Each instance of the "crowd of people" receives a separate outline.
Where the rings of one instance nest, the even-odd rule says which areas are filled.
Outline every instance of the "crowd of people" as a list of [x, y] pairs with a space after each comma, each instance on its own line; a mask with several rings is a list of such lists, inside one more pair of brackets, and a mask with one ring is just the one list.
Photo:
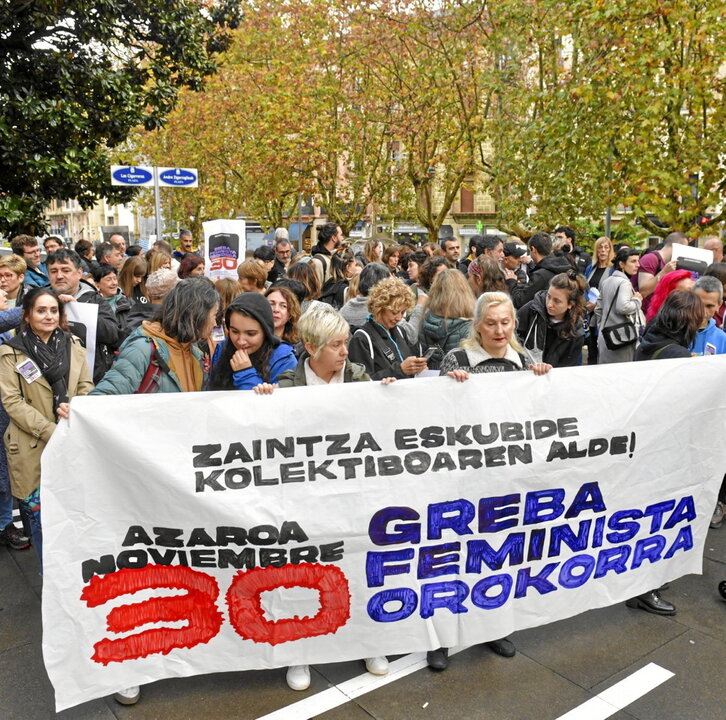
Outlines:
[[[60, 418], [67, 418], [72, 396], [251, 389], [262, 396], [287, 387], [377, 380], [387, 384], [436, 373], [464, 383], [472, 374], [520, 371], [543, 375], [553, 368], [726, 353], [723, 244], [715, 237], [702, 244], [713, 252], [713, 263], [692, 269], [673, 259], [673, 245], [688, 243], [686, 235], [674, 231], [647, 253], [602, 236], [595, 242], [592, 257], [576, 246], [574, 230], [565, 226], [522, 240], [490, 235], [473, 235], [463, 257], [460, 241], [452, 237], [420, 247], [371, 239], [357, 253], [334, 222], [318, 227], [317, 243], [309, 253], [296, 253], [284, 228], [276, 232], [272, 247], [260, 247], [238, 264], [237, 277], [208, 280], [203, 259], [187, 230], [180, 233], [178, 250], [161, 241], [146, 253], [115, 235], [95, 248], [83, 240], [68, 250], [54, 237], [45, 238], [45, 264], [36, 238], [24, 234], [11, 239], [12, 254], [0, 257], [0, 411], [0, 542], [19, 551], [33, 545], [42, 563], [42, 530], [40, 500], [40, 456]], [[677, 609], [655, 589], [629, 601], [629, 605], [662, 615], [673, 615]], [[86, 348], [86, 327], [72, 317], [73, 303], [92, 303], [97, 309], [94, 347]], [[288, 671], [288, 686], [299, 691], [310, 686], [308, 666], [293, 666]], [[510, 638], [487, 643], [497, 653], [509, 657], [517, 652]], [[447, 667], [447, 649], [429, 652], [429, 666], [440, 671]], [[383, 656], [365, 659], [370, 673], [385, 674], [389, 665]], [[725, 499], [723, 485], [710, 525], [722, 526]], [[115, 698], [126, 705], [138, 701], [140, 690], [136, 687], [120, 691]], [[24, 531], [12, 523], [13, 497], [20, 510]]]

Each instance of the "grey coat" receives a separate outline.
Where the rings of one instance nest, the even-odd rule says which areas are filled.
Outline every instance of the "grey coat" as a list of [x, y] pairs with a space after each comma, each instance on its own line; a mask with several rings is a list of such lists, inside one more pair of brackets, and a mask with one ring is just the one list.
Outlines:
[[639, 334], [645, 322], [641, 309], [641, 300], [633, 297], [634, 290], [628, 276], [620, 270], [615, 270], [612, 274], [604, 279], [600, 285], [600, 294], [595, 309], [595, 314], [599, 331], [598, 341], [599, 363], [629, 362], [633, 359], [637, 343], [617, 350], [608, 349], [602, 333], [603, 328], [630, 321], [634, 323]]

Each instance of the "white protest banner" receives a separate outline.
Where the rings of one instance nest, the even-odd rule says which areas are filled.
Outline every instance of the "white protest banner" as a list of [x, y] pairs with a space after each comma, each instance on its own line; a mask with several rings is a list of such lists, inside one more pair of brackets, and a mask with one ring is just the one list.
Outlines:
[[96, 341], [98, 318], [98, 304], [74, 301], [65, 304], [65, 311], [70, 331], [76, 336], [82, 340], [86, 349], [86, 359], [91, 377], [93, 377], [95, 362]]
[[243, 260], [246, 247], [246, 224], [244, 220], [236, 219], [229, 220], [221, 219], [202, 223], [205, 237], [205, 274], [213, 280], [220, 278], [230, 277], [237, 279], [236, 270], [241, 258]]
[[[726, 357], [714, 357], [554, 370], [541, 378], [527, 372], [475, 376], [461, 384], [447, 378], [279, 389], [270, 396], [236, 392], [74, 398], [69, 422], [60, 423], [43, 457], [41, 485], [44, 529], [43, 652], [60, 710], [128, 686], [173, 676], [337, 661], [481, 642], [633, 597], [687, 573], [701, 573], [703, 546], [726, 461], [722, 432], [726, 419]], [[119, 434], [118, 427], [137, 427], [137, 435]]]

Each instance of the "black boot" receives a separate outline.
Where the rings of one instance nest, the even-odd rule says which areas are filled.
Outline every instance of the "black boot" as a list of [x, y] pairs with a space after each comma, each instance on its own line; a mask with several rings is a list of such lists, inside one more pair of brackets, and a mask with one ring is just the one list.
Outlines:
[[486, 642], [487, 647], [495, 653], [504, 657], [514, 657], [516, 653], [516, 649], [512, 641], [507, 638], [503, 638], [497, 640]]
[[658, 590], [653, 590], [626, 601], [626, 607], [642, 609], [648, 612], [660, 615], [671, 616], [676, 614], [676, 607], [671, 603], [662, 598]]
[[439, 648], [439, 649], [427, 652], [427, 661], [429, 668], [439, 671], [447, 670], [448, 664], [448, 648]]

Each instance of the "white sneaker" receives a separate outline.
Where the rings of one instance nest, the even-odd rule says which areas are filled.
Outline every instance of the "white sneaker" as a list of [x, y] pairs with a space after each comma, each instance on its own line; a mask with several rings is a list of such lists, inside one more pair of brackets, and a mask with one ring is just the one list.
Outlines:
[[137, 703], [140, 697], [140, 686], [131, 686], [115, 693], [114, 698], [117, 702], [123, 705], [133, 705]]
[[286, 678], [287, 684], [292, 690], [299, 691], [303, 691], [309, 688], [311, 680], [309, 666], [307, 665], [302, 665], [298, 666], [290, 666], [287, 671]]
[[369, 673], [380, 676], [385, 675], [389, 672], [389, 664], [387, 659], [384, 655], [379, 657], [367, 658], [365, 661], [366, 668]]

